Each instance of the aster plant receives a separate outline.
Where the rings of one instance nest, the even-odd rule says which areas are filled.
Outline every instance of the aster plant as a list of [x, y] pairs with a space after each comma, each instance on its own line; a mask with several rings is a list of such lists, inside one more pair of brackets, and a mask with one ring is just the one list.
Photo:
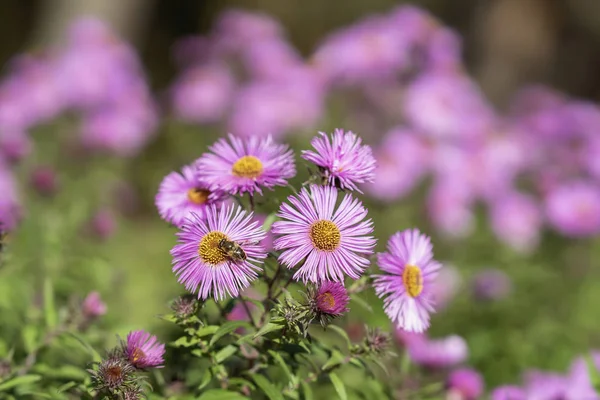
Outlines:
[[[330, 136], [320, 132], [312, 141], [314, 149], [301, 152], [310, 174], [300, 187], [290, 184], [295, 181], [296, 169], [292, 150], [270, 138], [230, 136], [219, 140], [193, 163], [166, 176], [159, 188], [156, 203], [160, 216], [176, 230], [177, 242], [171, 250], [173, 273], [187, 293], [173, 301], [173, 313], [162, 317], [178, 326], [181, 334], [164, 348], [144, 332], [131, 332], [121, 350], [125, 361], [137, 370], [161, 367], [165, 352], [165, 370], [198, 371], [202, 376], [198, 383], [184, 382], [187, 392], [196, 395], [242, 395], [260, 399], [261, 392], [271, 399], [308, 397], [313, 387], [327, 380], [342, 398], [353, 389], [338, 376], [338, 369], [359, 368], [376, 377], [388, 368], [393, 353], [391, 335], [380, 329], [367, 327], [364, 338], [353, 341], [337, 322], [344, 320], [355, 304], [371, 308], [361, 297], [373, 286], [380, 297], [395, 329], [422, 333], [429, 325], [429, 313], [433, 312], [433, 283], [441, 264], [432, 260], [432, 247], [428, 238], [415, 229], [397, 233], [390, 239], [388, 252], [379, 254], [375, 263], [375, 228], [361, 199], [360, 185], [374, 181], [376, 163], [370, 147], [356, 134], [339, 129]], [[371, 397], [384, 398], [390, 395], [391, 386], [372, 380], [367, 389]], [[282, 202], [267, 193], [278, 186], [289, 194]], [[273, 238], [271, 247], [264, 248], [267, 235]]]

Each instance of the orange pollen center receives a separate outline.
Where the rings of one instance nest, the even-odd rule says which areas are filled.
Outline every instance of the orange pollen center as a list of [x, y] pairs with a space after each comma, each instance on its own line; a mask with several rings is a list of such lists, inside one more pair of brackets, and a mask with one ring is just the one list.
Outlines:
[[235, 162], [232, 168], [232, 173], [236, 176], [245, 178], [249, 178], [253, 179], [258, 177], [262, 174], [263, 170], [263, 165], [261, 161], [255, 156], [248, 155], [242, 157]]
[[414, 298], [418, 296], [423, 290], [423, 279], [420, 267], [408, 264], [406, 265], [402, 274], [402, 281], [406, 291], [410, 296]]
[[328, 220], [319, 220], [310, 226], [309, 236], [312, 243], [318, 250], [325, 251], [334, 251], [339, 247], [341, 240], [341, 233], [336, 224]]
[[215, 266], [227, 260], [227, 256], [219, 247], [219, 242], [223, 239], [227, 239], [227, 237], [224, 233], [217, 231], [211, 231], [202, 237], [200, 241], [198, 249], [198, 253], [203, 262], [207, 264]]
[[318, 301], [322, 308], [333, 309], [335, 306], [335, 299], [333, 295], [329, 292], [326, 292], [318, 296]]
[[195, 188], [193, 188], [188, 190], [188, 200], [195, 204], [203, 204], [207, 201], [210, 194], [210, 191], [203, 189]]
[[135, 348], [132, 354], [132, 362], [135, 363], [139, 361], [145, 357], [145, 353], [139, 348]]

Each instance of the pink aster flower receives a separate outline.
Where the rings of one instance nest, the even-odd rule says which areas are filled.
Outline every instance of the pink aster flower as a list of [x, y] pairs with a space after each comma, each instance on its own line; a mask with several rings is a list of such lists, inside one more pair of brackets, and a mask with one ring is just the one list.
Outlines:
[[542, 222], [542, 216], [538, 206], [535, 200], [529, 196], [517, 193], [507, 193], [492, 200], [491, 209], [491, 217], [492, 229], [498, 238], [518, 252], [527, 253], [537, 246], [539, 238]]
[[357, 183], [373, 182], [376, 163], [370, 146], [362, 145], [362, 139], [355, 134], [349, 131], [345, 132], [341, 129], [336, 129], [331, 138], [323, 132], [319, 132], [319, 136], [312, 139], [311, 143], [316, 151], [306, 150], [302, 151], [302, 157], [318, 166], [323, 176], [327, 181], [329, 185], [335, 186], [343, 189], [358, 190]]
[[155, 202], [161, 216], [164, 220], [178, 226], [182, 226], [191, 213], [196, 213], [200, 218], [204, 217], [206, 208], [212, 204], [219, 205], [228, 196], [224, 192], [217, 190], [210, 190], [209, 185], [199, 180], [196, 174], [195, 168], [191, 166], [183, 166], [181, 173], [176, 172], [172, 172], [165, 177], [160, 185], [158, 193], [156, 196]]
[[463, 362], [467, 359], [469, 352], [467, 343], [462, 337], [455, 335], [445, 337], [436, 339], [430, 339], [425, 336], [411, 341], [407, 343], [408, 352], [411, 360], [415, 364], [431, 368], [446, 368], [455, 366]]
[[336, 316], [338, 316], [348, 311], [347, 306], [350, 299], [347, 291], [342, 283], [325, 281], [321, 283], [318, 290], [315, 295], [314, 300], [316, 307], [320, 313]]
[[[481, 374], [473, 369], [467, 368], [461, 368], [450, 373], [446, 382], [449, 393], [454, 393], [458, 395], [457, 398], [465, 400], [475, 400], [481, 398], [484, 391], [484, 382]], [[448, 398], [454, 398], [453, 396]]]
[[[212, 295], [216, 300], [221, 300], [227, 296], [238, 297], [240, 290], [249, 286], [251, 281], [257, 278], [258, 265], [266, 256], [265, 250], [258, 243], [266, 236], [257, 221], [252, 220], [252, 215], [247, 213], [237, 206], [232, 206], [217, 208], [212, 205], [205, 209], [204, 218], [200, 218], [197, 214], [192, 213], [178, 234], [180, 242], [170, 251], [173, 258], [173, 271], [177, 274], [179, 282], [184, 284], [187, 290], [198, 294], [198, 298], [205, 299]], [[237, 244], [241, 250], [236, 256], [230, 255], [224, 250], [220, 244], [223, 239]]]
[[521, 388], [517, 386], [511, 385], [501, 386], [496, 388], [491, 392], [490, 397], [491, 400], [526, 400], [527, 398], [525, 391]]
[[546, 201], [546, 212], [550, 223], [556, 230], [563, 234], [574, 237], [583, 237], [593, 235], [600, 232], [600, 189], [593, 185], [582, 181], [576, 182], [568, 183], [558, 187], [548, 194]]
[[263, 138], [252, 137], [245, 140], [229, 134], [229, 141], [223, 138], [210, 147], [211, 153], [205, 153], [197, 162], [200, 177], [213, 187], [217, 187], [231, 194], [242, 194], [246, 192], [250, 194], [257, 192], [262, 194], [262, 186], [271, 189], [275, 186], [285, 186], [289, 178], [293, 177], [296, 173], [292, 151], [285, 145], [276, 144], [271, 137]]
[[433, 260], [432, 246], [429, 237], [422, 234], [416, 229], [395, 233], [390, 239], [387, 246], [388, 252], [378, 253], [378, 264], [386, 275], [376, 275], [373, 285], [378, 296], [384, 299], [384, 308], [386, 313], [397, 326], [407, 331], [422, 332], [429, 327], [429, 313], [434, 311], [433, 306], [434, 301], [432, 293], [433, 284], [440, 268], [441, 264]]
[[87, 317], [93, 318], [104, 315], [107, 310], [107, 306], [102, 300], [99, 293], [97, 291], [93, 291], [88, 294], [84, 301], [82, 305], [82, 310], [83, 314]]
[[335, 188], [311, 185], [309, 189], [303, 188], [299, 195], [289, 197], [288, 202], [281, 205], [278, 215], [282, 220], [273, 223], [273, 232], [281, 236], [274, 241], [275, 248], [282, 251], [278, 261], [291, 268], [305, 261], [293, 276], [295, 280], [318, 282], [329, 280], [343, 282], [345, 275], [357, 280], [369, 263], [365, 255], [372, 254], [376, 241], [372, 236], [366, 236], [373, 232], [372, 220], [364, 220], [368, 212], [361, 202], [347, 194], [336, 208], [338, 192]]
[[162, 368], [163, 358], [165, 351], [165, 345], [159, 342], [156, 337], [142, 330], [130, 332], [127, 337], [125, 352], [130, 363], [136, 367], [141, 369], [154, 367], [158, 368]]

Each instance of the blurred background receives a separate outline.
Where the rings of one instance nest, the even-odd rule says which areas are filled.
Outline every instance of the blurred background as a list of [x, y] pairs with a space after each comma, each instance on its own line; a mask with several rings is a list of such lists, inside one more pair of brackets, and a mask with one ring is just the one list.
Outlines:
[[[175, 229], [160, 219], [153, 201], [163, 176], [197, 159], [216, 139], [228, 132], [248, 137], [254, 130], [274, 134], [297, 150], [307, 147], [315, 131], [342, 128], [357, 132], [374, 150], [384, 169], [381, 178], [360, 197], [369, 205], [381, 251], [391, 233], [415, 226], [433, 236], [436, 258], [451, 266], [441, 280], [439, 313], [433, 317], [430, 338], [460, 335], [469, 347], [465, 363], [483, 372], [487, 387], [519, 382], [529, 368], [565, 372], [574, 358], [600, 345], [598, 306], [600, 299], [600, 113], [596, 104], [600, 96], [600, 4], [597, 0], [432, 0], [415, 1], [303, 0], [204, 1], [184, 0], [20, 0], [0, 2], [0, 54], [5, 80], [0, 91], [0, 146], [18, 188], [19, 223], [10, 237], [10, 264], [0, 285], [0, 303], [5, 309], [15, 298], [35, 298], [44, 276], [51, 276], [64, 299], [99, 289], [110, 310], [102, 322], [109, 333], [145, 327], [159, 331], [165, 327], [154, 315], [164, 312], [170, 299], [182, 292], [170, 268]], [[399, 19], [389, 29], [404, 38], [403, 28], [418, 36], [402, 56], [411, 60], [392, 67], [375, 58], [385, 52], [380, 41], [367, 44], [363, 53], [347, 44], [365, 39], [360, 35], [392, 14]], [[370, 292], [364, 298], [377, 311], [373, 314], [356, 306], [346, 322], [351, 328], [367, 314], [374, 325], [390, 327], [377, 298]], [[15, 123], [10, 117], [41, 103], [40, 112]], [[258, 21], [224, 13], [233, 8], [262, 14]], [[275, 40], [247, 56], [243, 50], [264, 37]], [[80, 17], [96, 17], [107, 25], [83, 24], [73, 27]], [[58, 70], [60, 90], [44, 86]], [[82, 95], [79, 82], [102, 82]], [[393, 14], [405, 3], [422, 11]], [[308, 177], [299, 163], [298, 185]], [[23, 93], [42, 93], [35, 99], [18, 97]], [[390, 84], [380, 76], [394, 74], [394, 84]], [[433, 75], [445, 82], [419, 79]], [[90, 155], [98, 148], [112, 154]], [[281, 199], [288, 193], [278, 189], [275, 196]], [[277, 209], [266, 203], [264, 214]], [[61, 97], [70, 82], [69, 96]], [[103, 96], [99, 107], [94, 95]]]

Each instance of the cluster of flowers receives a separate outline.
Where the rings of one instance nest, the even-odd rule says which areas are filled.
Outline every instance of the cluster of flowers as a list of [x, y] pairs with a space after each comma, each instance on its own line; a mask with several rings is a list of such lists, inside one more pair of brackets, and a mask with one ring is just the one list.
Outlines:
[[[236, 297], [256, 279], [267, 253], [261, 242], [267, 234], [253, 215], [227, 202], [230, 196], [247, 194], [252, 205], [254, 195], [274, 186], [284, 186], [296, 173], [293, 154], [287, 146], [275, 143], [271, 137], [244, 139], [231, 136], [217, 142], [192, 165], [184, 167], [181, 174], [174, 172], [165, 177], [156, 196], [156, 204], [162, 218], [179, 227], [179, 242], [172, 250], [174, 272], [190, 292], [197, 293], [199, 298], [221, 300], [227, 296]], [[362, 144], [361, 139], [351, 132], [337, 130], [330, 136], [322, 133], [311, 141], [315, 150], [302, 151], [302, 157], [316, 165], [318, 171], [313, 179], [321, 184], [309, 183], [280, 206], [272, 231], [276, 237], [273, 243], [280, 264], [295, 269], [293, 280], [319, 285], [312, 303], [327, 314], [342, 314], [349, 297], [343, 285], [345, 278], [359, 279], [369, 265], [376, 241], [371, 235], [373, 227], [361, 202], [347, 192], [339, 202], [338, 189], [346, 191], [358, 190], [359, 185], [373, 180], [376, 166], [370, 147]], [[384, 274], [375, 276], [373, 284], [379, 296], [384, 298], [386, 312], [397, 325], [409, 331], [422, 332], [429, 326], [429, 313], [433, 311], [432, 284], [441, 265], [433, 260], [430, 240], [415, 229], [397, 233], [389, 240], [387, 252], [378, 255], [378, 262]], [[235, 254], [227, 251], [233, 244], [238, 249]]]
[[143, 398], [143, 382], [144, 376], [138, 373], [153, 368], [162, 368], [165, 345], [157, 341], [157, 338], [144, 331], [131, 331], [127, 336], [126, 341], [122, 341], [116, 348], [110, 351], [105, 359], [94, 364], [94, 369], [89, 370], [94, 388], [100, 395], [107, 396], [111, 398], [136, 399]]
[[[7, 76], [0, 82], [0, 193], [0, 222], [4, 230], [12, 231], [20, 217], [19, 191], [13, 177], [12, 166], [28, 154], [31, 150], [31, 134], [33, 129], [49, 122], [61, 115], [66, 113], [78, 116], [79, 141], [76, 145], [82, 150], [107, 152], [121, 156], [134, 155], [151, 138], [158, 120], [157, 110], [145, 80], [142, 67], [133, 48], [118, 39], [102, 22], [92, 19], [82, 19], [74, 22], [68, 32], [65, 45], [39, 52], [17, 56], [8, 66]], [[32, 184], [42, 193], [52, 193], [57, 185], [55, 172], [48, 167], [40, 167], [32, 172]], [[67, 140], [65, 148], [71, 148], [72, 137], [61, 138], [57, 140]]]
[[368, 139], [379, 143], [373, 150], [379, 165], [375, 180], [363, 188], [367, 194], [383, 202], [394, 202], [412, 192], [430, 174], [432, 178], [425, 205], [432, 222], [442, 233], [462, 238], [474, 230], [474, 209], [480, 202], [487, 206], [491, 227], [498, 238], [518, 251], [526, 252], [535, 248], [545, 223], [564, 236], [579, 237], [600, 233], [599, 141], [594, 132], [600, 120], [600, 109], [594, 104], [568, 98], [543, 87], [527, 88], [516, 95], [508, 113], [500, 113], [490, 105], [462, 65], [460, 37], [426, 12], [411, 6], [400, 6], [383, 15], [370, 16], [325, 38], [307, 61], [303, 61], [285, 39], [277, 22], [265, 15], [236, 11], [225, 13], [208, 36], [188, 39], [176, 48], [177, 57], [186, 68], [172, 89], [172, 104], [175, 114], [189, 122], [200, 123], [224, 121], [228, 128], [242, 136], [272, 134], [277, 136], [313, 126], [320, 116], [325, 114], [324, 104], [339, 101], [345, 124], [359, 129]]

